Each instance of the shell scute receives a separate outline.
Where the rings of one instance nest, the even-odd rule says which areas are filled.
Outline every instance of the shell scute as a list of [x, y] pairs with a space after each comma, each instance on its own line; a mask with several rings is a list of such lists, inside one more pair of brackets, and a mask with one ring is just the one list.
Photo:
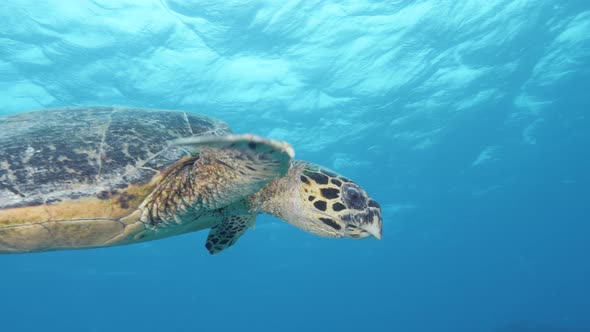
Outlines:
[[24, 113], [2, 118], [0, 122], [0, 223], [26, 222], [14, 216], [18, 209], [32, 209], [25, 214], [30, 222], [51, 218], [67, 219], [107, 217], [119, 218], [134, 210], [151, 191], [155, 177], [187, 154], [185, 150], [168, 143], [176, 139], [204, 135], [224, 135], [232, 132], [225, 123], [211, 118], [187, 112], [108, 107], [72, 107]]

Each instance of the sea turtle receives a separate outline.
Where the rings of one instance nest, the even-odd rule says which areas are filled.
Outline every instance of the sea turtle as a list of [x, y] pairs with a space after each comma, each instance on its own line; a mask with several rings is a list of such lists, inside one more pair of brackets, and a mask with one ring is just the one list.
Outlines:
[[304, 230], [321, 236], [359, 238], [372, 236], [380, 240], [382, 229], [380, 205], [354, 182], [323, 167], [292, 159], [294, 152], [289, 144], [252, 135], [234, 135], [224, 122], [191, 112], [115, 107], [69, 107], [35, 111], [0, 118], [0, 253], [13, 253], [98, 247], [136, 243], [211, 228], [205, 246], [212, 255], [231, 246], [254, 223], [257, 213], [268, 213]]

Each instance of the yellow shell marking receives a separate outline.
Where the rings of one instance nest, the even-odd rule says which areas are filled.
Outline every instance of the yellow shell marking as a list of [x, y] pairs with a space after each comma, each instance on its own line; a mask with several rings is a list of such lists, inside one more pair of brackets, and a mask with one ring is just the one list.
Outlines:
[[56, 220], [104, 219], [118, 220], [132, 213], [152, 191], [155, 184], [159, 179], [154, 179], [149, 183], [142, 186], [130, 186], [120, 193], [115, 194], [108, 198], [103, 200], [96, 197], [89, 197], [66, 201], [56, 202], [51, 204], [8, 209], [4, 210], [0, 210], [0, 229], [4, 226], [32, 224]]
[[139, 221], [140, 213], [137, 209], [151, 192], [160, 177], [158, 176], [149, 183], [142, 186], [130, 186], [122, 192], [103, 200], [96, 197], [89, 197], [76, 200], [57, 202], [53, 204], [0, 210], [0, 253], [39, 251], [63, 249], [96, 247], [108, 245], [122, 244], [143, 241], [144, 225]]

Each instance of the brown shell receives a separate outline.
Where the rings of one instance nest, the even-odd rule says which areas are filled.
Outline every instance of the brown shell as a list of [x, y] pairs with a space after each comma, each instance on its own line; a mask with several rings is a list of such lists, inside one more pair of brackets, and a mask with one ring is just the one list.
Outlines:
[[[47, 217], [26, 217], [21, 213], [59, 214], [60, 219], [74, 219], [87, 216], [104, 215], [104, 209], [113, 209], [113, 204], [118, 204], [117, 209], [133, 209], [149, 194], [151, 185], [160, 173], [189, 153], [180, 147], [168, 143], [173, 140], [186, 137], [206, 135], [224, 135], [232, 132], [224, 122], [190, 112], [112, 107], [71, 107], [43, 110], [0, 118], [0, 219], [14, 223], [18, 221], [7, 215], [20, 214], [24, 222]], [[102, 213], [94, 213], [91, 209], [100, 209]]]

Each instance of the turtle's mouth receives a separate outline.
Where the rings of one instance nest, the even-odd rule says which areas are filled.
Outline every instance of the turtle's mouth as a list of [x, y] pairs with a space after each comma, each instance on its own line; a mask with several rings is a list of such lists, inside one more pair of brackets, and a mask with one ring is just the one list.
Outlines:
[[381, 240], [382, 236], [382, 218], [380, 209], [377, 207], [370, 207], [362, 211], [356, 211], [352, 213], [348, 213], [342, 216], [342, 220], [351, 228], [357, 228], [369, 234], [379, 240]]
[[362, 228], [366, 231], [378, 240], [381, 240], [382, 236], [382, 230], [381, 223], [380, 221], [378, 226], [376, 223], [369, 224], [369, 225]]

